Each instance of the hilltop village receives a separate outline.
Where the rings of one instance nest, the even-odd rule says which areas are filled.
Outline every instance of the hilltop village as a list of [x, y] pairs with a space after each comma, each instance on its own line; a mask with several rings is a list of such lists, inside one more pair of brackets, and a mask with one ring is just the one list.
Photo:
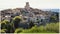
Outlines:
[[[9, 20], [10, 23], [14, 17], [17, 16], [21, 16], [23, 20], [23, 22], [22, 20], [19, 24], [20, 27], [24, 26], [24, 27], [28, 27], [27, 26], [31, 20], [34, 24], [35, 24], [39, 26], [39, 25], [44, 24], [42, 25], [46, 25], [46, 23], [52, 22], [52, 20], [51, 16], [56, 16], [56, 19], [54, 19], [54, 23], [55, 22], [59, 21], [58, 14], [59, 13], [54, 13], [50, 11], [45, 11], [38, 9], [30, 7], [29, 2], [26, 2], [26, 4], [24, 8], [20, 8], [10, 9], [2, 10], [1, 13], [1, 21], [5, 20]], [[25, 22], [25, 25], [24, 24]]]

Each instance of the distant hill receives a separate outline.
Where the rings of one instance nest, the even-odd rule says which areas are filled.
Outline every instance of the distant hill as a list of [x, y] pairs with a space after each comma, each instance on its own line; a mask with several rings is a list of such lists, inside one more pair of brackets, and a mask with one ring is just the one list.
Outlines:
[[43, 9], [41, 10], [47, 11], [58, 12], [59, 12], [60, 9]]
[[53, 14], [53, 16], [57, 14], [58, 16], [59, 14], [59, 9], [39, 9], [30, 7], [29, 3], [27, 2], [25, 7], [24, 8], [20, 8], [10, 9], [1, 10], [1, 15], [2, 19], [5, 19], [6, 16], [10, 16], [8, 17], [15, 16], [19, 16], [20, 15], [30, 17], [34, 17], [35, 15], [35, 17], [39, 16], [43, 15], [41, 16], [47, 17], [47, 18], [52, 16]]

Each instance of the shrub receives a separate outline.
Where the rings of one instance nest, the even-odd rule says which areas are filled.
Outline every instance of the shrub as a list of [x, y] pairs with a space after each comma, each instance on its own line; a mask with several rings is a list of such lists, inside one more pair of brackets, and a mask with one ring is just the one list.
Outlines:
[[17, 28], [14, 33], [18, 33], [22, 32], [23, 29], [21, 28]]
[[23, 30], [22, 33], [58, 33], [59, 31], [59, 23], [49, 23], [51, 24], [47, 24], [46, 26], [38, 26], [40, 27], [36, 26], [32, 27], [31, 29]]
[[1, 28], [0, 33], [6, 33], [6, 29], [2, 29]]
[[59, 30], [59, 23], [49, 23], [51, 24], [47, 24], [46, 27], [47, 30], [57, 32], [58, 34]]

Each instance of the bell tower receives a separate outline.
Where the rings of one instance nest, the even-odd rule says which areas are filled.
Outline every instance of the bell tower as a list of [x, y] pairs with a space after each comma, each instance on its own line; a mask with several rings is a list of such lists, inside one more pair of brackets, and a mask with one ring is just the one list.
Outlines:
[[26, 2], [25, 9], [29, 11], [30, 7], [29, 2]]

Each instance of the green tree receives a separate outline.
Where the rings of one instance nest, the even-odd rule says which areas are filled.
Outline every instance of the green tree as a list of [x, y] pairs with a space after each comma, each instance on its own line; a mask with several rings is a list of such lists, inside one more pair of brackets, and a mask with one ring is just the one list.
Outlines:
[[54, 16], [54, 15], [50, 17], [51, 22], [57, 22], [57, 16]]
[[[6, 33], [7, 31], [9, 34], [9, 32], [13, 32], [13, 27], [12, 27], [11, 23], [7, 20], [4, 20], [1, 24], [1, 29], [7, 29]], [[12, 30], [12, 31], [11, 31], [11, 30]]]
[[13, 23], [15, 28], [18, 28], [18, 26], [21, 20], [21, 16], [17, 16], [13, 18], [13, 22], [11, 23]]
[[1, 22], [1, 29], [6, 29], [7, 25], [8, 27], [9, 21], [7, 20], [5, 20]]
[[29, 28], [33, 27], [34, 25], [34, 24], [31, 20], [29, 23]]

